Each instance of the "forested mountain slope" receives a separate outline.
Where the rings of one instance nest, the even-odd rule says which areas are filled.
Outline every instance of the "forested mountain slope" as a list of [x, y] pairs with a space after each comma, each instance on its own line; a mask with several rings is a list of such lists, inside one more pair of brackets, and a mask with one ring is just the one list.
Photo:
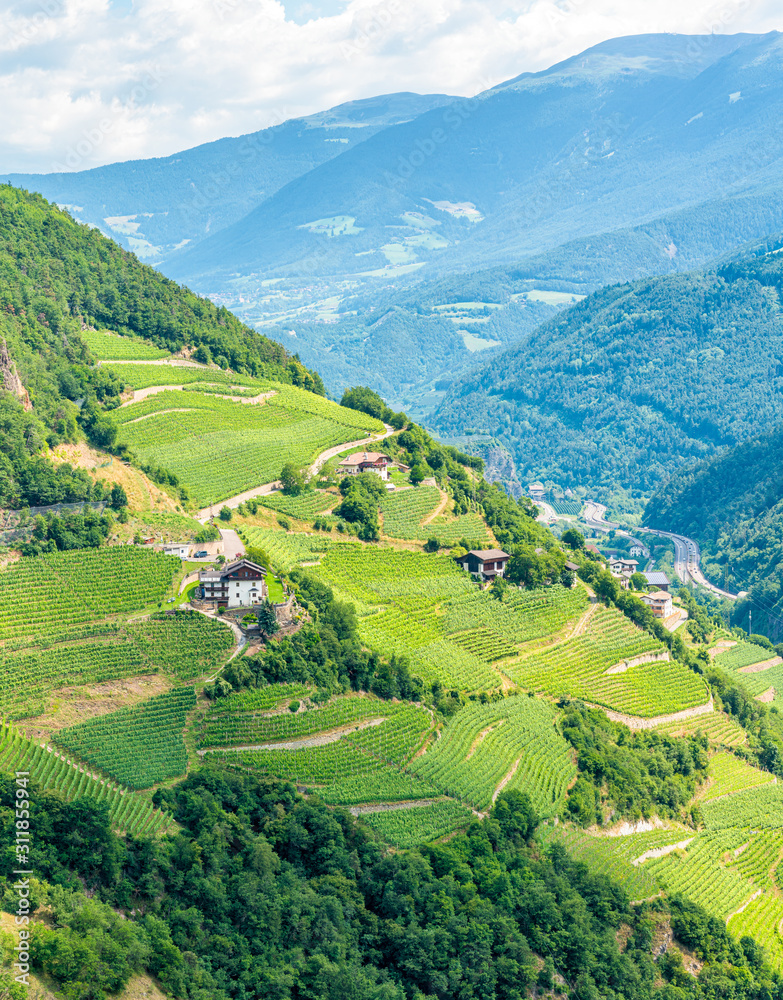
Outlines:
[[510, 449], [522, 477], [547, 477], [571, 486], [581, 484], [608, 491], [617, 485], [641, 493], [655, 489], [669, 473], [726, 446], [749, 440], [783, 421], [783, 370], [780, 360], [783, 349], [783, 263], [774, 250], [748, 261], [731, 262], [716, 270], [697, 271], [606, 288], [567, 310], [485, 367], [466, 376], [452, 388], [434, 419], [441, 432], [455, 435], [473, 431], [493, 433]]
[[234, 138], [226, 138], [166, 157], [113, 164], [85, 171], [54, 173], [44, 175], [16, 174], [1, 176], [0, 180], [43, 194], [48, 199], [67, 206], [80, 221], [91, 223], [145, 260], [157, 264], [186, 247], [235, 222], [290, 181], [374, 135], [378, 131], [450, 101], [448, 96], [401, 93], [351, 102], [305, 118], [279, 122], [257, 132]]
[[83, 335], [89, 326], [100, 326], [126, 336], [147, 338], [165, 352], [200, 348], [226, 368], [288, 382], [298, 382], [323, 391], [319, 378], [310, 374], [278, 344], [243, 325], [235, 316], [171, 282], [95, 230], [79, 224], [40, 197], [0, 185], [0, 368], [5, 392], [0, 400], [3, 432], [0, 444], [0, 505], [49, 503], [84, 499], [85, 484], [60, 470], [55, 483], [41, 452], [61, 442], [72, 442], [85, 432], [100, 446], [112, 445], [116, 431], [108, 412], [118, 405], [122, 384], [109, 370], [96, 366]]
[[780, 640], [783, 636], [783, 428], [779, 427], [771, 433], [678, 474], [664, 484], [646, 506], [645, 520], [650, 526], [683, 533], [698, 540], [702, 549], [702, 567], [709, 580], [734, 591], [748, 590], [753, 601], [740, 600], [732, 619], [748, 629], [748, 613], [752, 612], [753, 630]]

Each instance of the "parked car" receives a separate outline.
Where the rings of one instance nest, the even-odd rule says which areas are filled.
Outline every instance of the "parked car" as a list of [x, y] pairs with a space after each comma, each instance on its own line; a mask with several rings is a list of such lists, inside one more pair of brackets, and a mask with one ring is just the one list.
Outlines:
[[200, 550], [195, 553], [194, 556], [195, 559], [208, 558], [208, 552], [205, 550]]

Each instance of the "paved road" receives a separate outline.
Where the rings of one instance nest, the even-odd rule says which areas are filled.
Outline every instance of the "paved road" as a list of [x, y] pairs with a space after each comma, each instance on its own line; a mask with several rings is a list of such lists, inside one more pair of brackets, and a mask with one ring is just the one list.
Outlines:
[[[645, 528], [648, 533], [673, 540], [675, 545], [675, 555], [674, 566], [676, 575], [684, 583], [692, 582], [705, 588], [719, 596], [735, 599], [740, 595], [718, 588], [709, 582], [700, 569], [700, 550], [697, 541], [680, 534]], [[622, 528], [619, 523], [605, 520], [606, 507], [593, 501], [585, 501], [584, 520], [592, 528], [603, 531]]]
[[[273, 493], [281, 487], [279, 481], [274, 481], [251, 489], [233, 497], [218, 502], [201, 510], [195, 515], [197, 520], [204, 522], [214, 515], [224, 506], [235, 509], [241, 504], [253, 498]], [[316, 475], [330, 458], [349, 448], [357, 448], [376, 443], [397, 432], [388, 425], [384, 425], [386, 429], [383, 434], [375, 435], [351, 442], [346, 442], [328, 449], [321, 453], [307, 471], [310, 476]], [[281, 462], [285, 459], [282, 455]]]

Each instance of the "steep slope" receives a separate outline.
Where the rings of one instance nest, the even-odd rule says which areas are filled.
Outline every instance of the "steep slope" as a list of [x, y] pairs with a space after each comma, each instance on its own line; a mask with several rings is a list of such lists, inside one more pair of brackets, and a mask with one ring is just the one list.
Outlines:
[[118, 406], [122, 383], [105, 368], [96, 366], [83, 332], [90, 338], [90, 326], [107, 327], [122, 335], [148, 338], [166, 353], [186, 348], [213, 354], [225, 368], [319, 389], [321, 381], [288, 355], [283, 347], [242, 325], [233, 315], [171, 282], [96, 231], [80, 225], [38, 196], [0, 185], [0, 385], [0, 418], [3, 430], [0, 446], [0, 506], [40, 505], [88, 498], [92, 483], [87, 476], [71, 478], [70, 466], [61, 466], [56, 475], [43, 456], [47, 447], [75, 441], [86, 432], [98, 446], [112, 446], [117, 430], [108, 412]]
[[86, 171], [36, 175], [8, 174], [0, 180], [40, 193], [51, 200], [68, 207], [79, 220], [95, 225], [143, 259], [157, 264], [189, 245], [235, 222], [290, 181], [389, 126], [451, 101], [448, 96], [401, 93], [351, 102], [306, 118], [282, 122], [248, 135], [216, 141], [168, 157], [119, 163]]
[[773, 432], [674, 476], [650, 500], [645, 511], [645, 524], [680, 532], [698, 540], [702, 549], [702, 568], [709, 579], [722, 584], [726, 582], [732, 590], [749, 590], [749, 599], [739, 601], [732, 620], [747, 629], [752, 611], [753, 630], [780, 640], [783, 636], [783, 430], [779, 426]]
[[640, 494], [656, 488], [668, 473], [720, 449], [752, 438], [783, 421], [783, 368], [779, 365], [783, 343], [783, 261], [772, 251], [756, 259], [728, 264], [715, 271], [697, 271], [608, 288], [591, 296], [548, 323], [484, 368], [466, 376], [451, 389], [434, 420], [441, 431], [454, 435], [472, 431], [493, 433], [510, 449], [522, 475], [551, 478], [565, 485], [590, 485], [609, 494], [616, 485]]

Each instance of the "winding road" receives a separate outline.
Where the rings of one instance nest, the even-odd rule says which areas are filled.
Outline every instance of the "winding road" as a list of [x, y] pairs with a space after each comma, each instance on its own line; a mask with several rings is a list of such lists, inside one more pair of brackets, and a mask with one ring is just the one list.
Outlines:
[[[261, 496], [268, 495], [280, 489], [280, 481], [274, 481], [253, 488], [228, 499], [219, 501], [199, 511], [195, 516], [198, 521], [206, 522], [221, 508], [225, 506], [231, 509], [235, 509], [241, 504], [251, 499]], [[325, 450], [321, 453], [307, 470], [308, 476], [312, 477], [316, 475], [331, 458], [350, 448], [358, 448], [379, 442], [397, 432], [390, 425], [384, 424], [385, 430], [383, 434], [372, 435], [355, 441], [343, 443]], [[281, 464], [285, 457], [281, 455]]]
[[[741, 595], [724, 590], [714, 585], [706, 579], [700, 568], [701, 555], [698, 543], [684, 535], [645, 527], [647, 533], [674, 540], [675, 552], [674, 566], [676, 575], [685, 584], [692, 582], [709, 590], [718, 596], [735, 599]], [[586, 524], [593, 529], [603, 531], [617, 530], [623, 527], [620, 523], [607, 521], [605, 517], [607, 508], [603, 505], [592, 501], [586, 501], [583, 517]]]

